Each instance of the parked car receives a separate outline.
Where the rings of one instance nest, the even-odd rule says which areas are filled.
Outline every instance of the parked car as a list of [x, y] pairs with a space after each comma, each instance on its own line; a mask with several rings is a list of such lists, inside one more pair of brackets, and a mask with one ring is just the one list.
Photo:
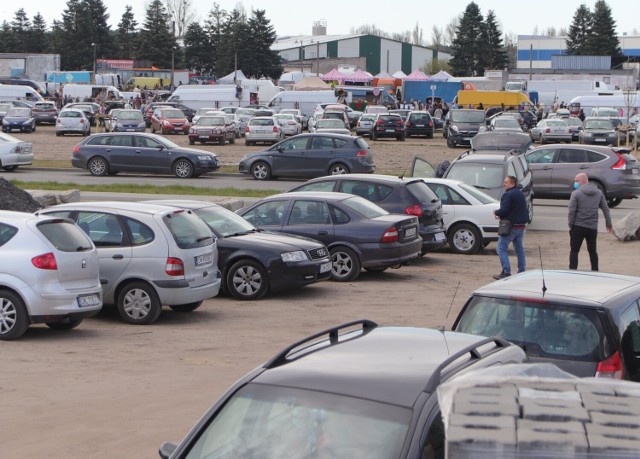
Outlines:
[[412, 111], [411, 109], [392, 109], [387, 112], [391, 114], [396, 114], [400, 116], [402, 118], [403, 122], [406, 122], [409, 116]]
[[345, 128], [350, 128], [350, 123], [348, 117], [345, 111], [331, 110], [332, 111], [326, 110], [321, 114], [320, 119], [326, 120], [327, 119], [331, 119], [341, 121]]
[[531, 361], [553, 363], [565, 371], [580, 377], [589, 377], [640, 380], [640, 346], [635, 338], [640, 335], [640, 277], [594, 272], [551, 270], [532, 270], [489, 284], [474, 291], [459, 314], [453, 326], [454, 331], [486, 336], [499, 336], [522, 347]]
[[447, 140], [447, 146], [451, 148], [461, 145], [470, 145], [472, 138], [479, 132], [481, 127], [485, 126], [486, 120], [484, 110], [462, 109], [451, 109], [447, 114], [443, 128], [443, 135]]
[[579, 133], [584, 123], [577, 117], [572, 116], [567, 118], [562, 118], [568, 125], [572, 135], [572, 141], [579, 141]]
[[406, 137], [417, 136], [425, 136], [432, 139], [435, 128], [434, 122], [432, 116], [426, 111], [411, 111], [405, 123], [406, 129]]
[[38, 212], [42, 214], [69, 218], [76, 221], [97, 247], [100, 263], [100, 281], [102, 285], [104, 304], [116, 306], [121, 317], [127, 323], [141, 325], [153, 323], [159, 318], [163, 305], [169, 305], [174, 311], [189, 312], [198, 308], [204, 300], [217, 295], [221, 284], [218, 268], [218, 253], [216, 241], [208, 226], [191, 211], [164, 206], [134, 202], [77, 202], [48, 207]]
[[218, 114], [222, 111], [214, 107], [205, 107], [203, 108], [199, 108], [195, 113], [191, 121], [192, 124], [196, 124], [201, 117], [204, 116], [212, 116], [216, 111]]
[[31, 142], [26, 142], [7, 134], [0, 133], [0, 166], [6, 171], [13, 171], [20, 166], [32, 164], [34, 156]]
[[483, 132], [479, 133], [470, 140], [471, 152], [476, 153], [490, 153], [503, 154], [509, 152], [520, 154], [525, 153], [534, 148], [533, 142], [528, 133], [513, 131], [495, 131], [491, 132]]
[[192, 145], [197, 141], [203, 144], [207, 142], [216, 142], [221, 145], [225, 145], [227, 141], [232, 144], [235, 143], [235, 125], [225, 116], [211, 116], [207, 115], [199, 118], [196, 123], [191, 126], [189, 130], [189, 144]]
[[527, 126], [523, 117], [520, 111], [514, 110], [506, 110], [498, 113], [487, 119], [487, 124], [491, 124], [491, 122], [496, 118], [512, 117], [518, 124], [521, 132], [527, 129]]
[[22, 132], [35, 132], [36, 128], [36, 121], [29, 108], [24, 108], [12, 107], [5, 115], [2, 120], [2, 132], [11, 132], [15, 130]]
[[367, 114], [374, 114], [376, 115], [381, 114], [385, 114], [389, 112], [389, 110], [386, 106], [380, 105], [367, 105], [365, 108], [364, 113]]
[[540, 142], [541, 145], [550, 142], [562, 142], [571, 143], [573, 135], [570, 128], [564, 119], [556, 118], [558, 119], [543, 119], [537, 123], [535, 127], [531, 129], [530, 134], [532, 139]]
[[119, 172], [144, 172], [149, 173], [172, 174], [179, 178], [186, 178], [197, 177], [205, 173], [215, 171], [220, 168], [220, 162], [216, 154], [205, 151], [181, 147], [167, 139], [154, 134], [142, 133], [101, 133], [92, 135], [79, 143], [73, 150], [72, 165], [78, 168], [87, 170], [95, 176], [113, 175]]
[[86, 235], [71, 221], [66, 219], [35, 216], [29, 213], [0, 211], [0, 303], [0, 340], [11, 340], [20, 338], [31, 324], [43, 323], [55, 330], [65, 330], [74, 328], [80, 324], [84, 318], [90, 317], [99, 312], [102, 306], [101, 288], [98, 272], [98, 254], [95, 247]]
[[406, 138], [406, 127], [400, 115], [388, 113], [389, 114], [378, 114], [371, 128], [369, 136], [371, 140], [375, 141], [381, 138], [388, 137], [392, 137], [400, 141], [404, 141]]
[[341, 134], [350, 136], [351, 132], [344, 124], [341, 120], [335, 119], [319, 119], [315, 125], [314, 132], [319, 133], [328, 133]]
[[368, 136], [372, 126], [376, 118], [376, 114], [362, 114], [358, 120], [355, 127], [356, 135], [361, 136]]
[[289, 135], [290, 136], [300, 134], [302, 131], [302, 124], [296, 119], [294, 115], [290, 114], [284, 114], [280, 113], [272, 116], [277, 120], [281, 127], [285, 135]]
[[145, 122], [141, 112], [139, 110], [131, 109], [114, 109], [111, 113], [111, 119], [107, 121], [108, 129], [111, 132], [145, 132]]
[[274, 177], [315, 177], [328, 174], [336, 175], [361, 172], [366, 173], [371, 173], [375, 172], [375, 166], [369, 145], [362, 138], [338, 134], [320, 133], [306, 133], [284, 140], [271, 147], [261, 151], [247, 154], [239, 161], [239, 173], [250, 174], [257, 180], [268, 180]]
[[607, 145], [618, 146], [618, 134], [613, 125], [611, 119], [602, 117], [586, 117], [583, 123], [583, 128], [579, 133], [579, 144]]
[[291, 192], [269, 196], [238, 212], [243, 217], [259, 228], [313, 238], [323, 243], [329, 250], [332, 262], [331, 279], [338, 281], [353, 281], [359, 276], [362, 268], [378, 272], [391, 267], [397, 267], [418, 258], [422, 244], [418, 231], [418, 218], [412, 215], [390, 214], [380, 207], [361, 197], [343, 193], [307, 192]]
[[164, 442], [160, 448], [160, 456], [164, 459], [223, 457], [312, 457], [327, 458], [350, 457], [375, 458], [444, 458], [445, 434], [437, 392], [439, 385], [471, 370], [525, 361], [525, 354], [520, 348], [500, 339], [486, 339], [458, 333], [410, 327], [383, 327], [366, 319], [327, 329], [292, 344], [233, 384], [208, 410], [179, 444]]
[[604, 146], [595, 146], [574, 145], [568, 146], [551, 145], [539, 147], [527, 153], [525, 157], [533, 174], [533, 187], [536, 198], [551, 199], [569, 199], [573, 190], [573, 183], [575, 176], [579, 173], [586, 173], [591, 183], [595, 184], [604, 194], [610, 207], [614, 207], [620, 204], [623, 199], [632, 199], [640, 196], [640, 182], [639, 165], [634, 156], [620, 149]]
[[176, 102], [172, 102], [161, 101], [157, 102], [152, 102], [146, 105], [144, 109], [144, 115], [147, 129], [152, 126], [151, 118], [155, 109], [159, 107], [168, 108], [174, 108], [178, 109], [183, 112], [184, 115], [190, 123], [195, 115], [196, 111], [190, 108], [183, 104]]
[[492, 118], [488, 126], [487, 130], [492, 131], [507, 131], [522, 132], [523, 130], [520, 124], [514, 117], [508, 116], [499, 116]]
[[180, 133], [185, 134], [189, 134], [190, 125], [189, 121], [181, 110], [173, 108], [160, 108], [155, 109], [151, 117], [151, 132], [153, 133], [160, 132], [160, 134], [175, 134]]
[[316, 240], [279, 233], [269, 232], [260, 230], [243, 218], [219, 205], [203, 201], [187, 200], [163, 200], [147, 202], [192, 210], [205, 222], [216, 237], [219, 256], [218, 264], [222, 274], [223, 290], [240, 300], [258, 300], [269, 292], [287, 291], [329, 279], [332, 265], [327, 248]]
[[56, 136], [62, 136], [68, 134], [80, 134], [87, 137], [91, 132], [91, 124], [84, 111], [77, 109], [64, 109], [59, 112], [56, 122]]
[[83, 111], [85, 115], [89, 121], [91, 126], [96, 126], [96, 118], [99, 113], [100, 109], [99, 105], [95, 103], [86, 102], [84, 103], [69, 103], [64, 106], [62, 110], [75, 109]]
[[284, 109], [280, 110], [279, 114], [292, 114], [301, 125], [303, 130], [308, 128], [308, 117], [301, 112], [301, 110], [297, 109]]
[[41, 102], [35, 102], [32, 109], [32, 114], [36, 120], [36, 124], [40, 124], [45, 123], [55, 124], [59, 111], [54, 102], [46, 101]]
[[254, 116], [248, 121], [245, 131], [245, 143], [248, 147], [259, 142], [274, 144], [284, 139], [285, 135], [280, 125], [273, 116]]
[[12, 108], [13, 108], [13, 105], [9, 103], [6, 103], [0, 102], [0, 121], [1, 123], [3, 119], [7, 112]]
[[440, 248], [446, 243], [445, 228], [443, 222], [443, 214], [442, 203], [429, 187], [420, 179], [406, 181], [398, 177], [383, 175], [376, 175], [353, 174], [346, 176], [341, 175], [322, 177], [310, 180], [290, 190], [291, 191], [335, 192], [350, 193], [364, 198], [376, 204], [389, 212], [417, 216], [419, 220], [419, 233], [423, 241], [421, 255]]

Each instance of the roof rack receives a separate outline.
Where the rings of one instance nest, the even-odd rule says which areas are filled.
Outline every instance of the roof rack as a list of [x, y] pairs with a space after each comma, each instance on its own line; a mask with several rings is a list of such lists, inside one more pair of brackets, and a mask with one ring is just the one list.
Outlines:
[[[467, 367], [487, 356], [490, 355], [499, 350], [512, 346], [510, 342], [498, 337], [493, 337], [484, 339], [453, 354], [439, 365], [436, 368], [429, 379], [425, 387], [425, 392], [431, 393], [438, 387], [441, 382], [443, 373], [445, 368], [458, 359], [468, 353], [472, 360], [464, 364], [464, 367]], [[489, 352], [482, 355], [478, 349], [480, 347], [490, 343], [494, 343], [497, 346]]]
[[344, 331], [351, 328], [350, 332], [353, 331], [353, 327], [360, 325], [362, 328], [362, 333], [356, 337], [361, 337], [380, 325], [370, 320], [364, 319], [350, 322], [330, 328], [312, 335], [294, 343], [288, 346], [262, 366], [267, 369], [278, 367], [298, 358], [290, 359], [288, 358], [292, 351], [298, 348], [301, 348], [296, 351], [300, 351], [307, 347], [317, 344], [320, 338], [327, 335], [331, 346], [345, 341], [338, 341], [340, 331]]

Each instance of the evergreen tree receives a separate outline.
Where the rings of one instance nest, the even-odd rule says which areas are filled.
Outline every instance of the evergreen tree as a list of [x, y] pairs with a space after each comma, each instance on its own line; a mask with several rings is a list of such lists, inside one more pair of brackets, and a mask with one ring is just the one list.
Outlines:
[[597, 0], [594, 6], [592, 28], [587, 40], [586, 45], [587, 54], [591, 55], [608, 56], [615, 58], [621, 56], [622, 54], [616, 32], [616, 23], [612, 16], [611, 10], [605, 0]]
[[116, 34], [116, 40], [118, 51], [118, 57], [125, 59], [136, 59], [139, 36], [137, 30], [138, 25], [134, 17], [131, 6], [127, 5], [119, 23]]
[[[91, 43], [95, 43], [97, 52], [96, 59], [107, 58], [113, 55], [115, 48], [114, 38], [111, 32], [108, 22], [110, 16], [107, 12], [107, 9], [102, 0], [82, 0], [82, 22], [86, 28], [84, 42], [87, 47], [91, 48]], [[93, 49], [89, 49], [90, 54], [89, 60], [93, 67]]]
[[81, 0], [68, 0], [66, 8], [62, 14], [62, 20], [56, 33], [57, 42], [55, 51], [61, 55], [61, 70], [92, 70], [93, 49], [91, 42], [86, 40], [86, 25], [83, 21], [83, 11]]
[[589, 9], [585, 4], [581, 4], [576, 11], [574, 15], [572, 24], [570, 26], [568, 33], [568, 38], [566, 44], [566, 53], [569, 55], [584, 55], [587, 48], [587, 41], [592, 29], [593, 19], [592, 15]]
[[249, 57], [249, 52], [248, 47], [250, 43], [248, 35], [248, 29], [246, 17], [239, 9], [234, 9], [231, 13], [226, 16], [226, 19], [222, 26], [221, 33], [222, 39], [218, 46], [216, 66], [217, 71], [221, 77], [233, 72], [236, 68], [236, 59], [237, 61], [237, 69], [249, 72], [247, 68], [252, 66]]
[[17, 46], [11, 51], [17, 53], [25, 53], [30, 52], [29, 46], [31, 41], [31, 23], [24, 9], [20, 8], [15, 12], [13, 21], [11, 23], [11, 28], [14, 34], [14, 36], [17, 42]]
[[277, 52], [270, 49], [276, 39], [276, 33], [268, 18], [266, 18], [265, 10], [254, 10], [252, 16], [249, 21], [249, 29], [252, 35], [250, 42], [250, 53], [252, 57], [252, 61], [255, 65], [252, 73], [256, 78], [265, 77], [275, 79], [279, 78], [283, 71], [281, 60]]
[[0, 52], [5, 53], [14, 52], [18, 45], [16, 35], [10, 24], [6, 21], [4, 21], [0, 27]]
[[484, 55], [487, 47], [485, 29], [483, 21], [483, 17], [477, 4], [473, 2], [467, 5], [463, 15], [456, 29], [456, 35], [452, 43], [452, 50], [453, 56], [449, 63], [454, 76], [474, 76], [483, 75], [484, 69]]
[[45, 20], [41, 14], [37, 13], [33, 18], [31, 33], [31, 39], [29, 48], [31, 53], [47, 53], [49, 45], [48, 38], [47, 25]]
[[138, 51], [139, 58], [150, 62], [154, 67], [167, 69], [171, 67], [171, 63], [172, 51], [178, 49], [178, 47], [171, 29], [171, 19], [165, 8], [160, 0], [152, 0], [146, 10], [146, 16], [144, 24], [140, 34], [140, 39]]
[[485, 21], [485, 31], [487, 43], [487, 46], [484, 59], [484, 63], [487, 69], [503, 69], [508, 66], [508, 59], [503, 41], [502, 35], [493, 10], [489, 10], [488, 14]]
[[189, 68], [200, 74], [212, 74], [214, 66], [211, 49], [211, 44], [208, 36], [204, 28], [200, 26], [197, 22], [193, 22], [188, 26], [184, 36], [185, 65]]
[[207, 21], [206, 19], [204, 29], [207, 34], [209, 42], [211, 46], [211, 54], [212, 70], [213, 74], [221, 77], [225, 75], [220, 72], [218, 72], [217, 67], [218, 54], [223, 40], [222, 30], [228, 14], [225, 10], [222, 10], [218, 4], [214, 2], [214, 8], [209, 13]]

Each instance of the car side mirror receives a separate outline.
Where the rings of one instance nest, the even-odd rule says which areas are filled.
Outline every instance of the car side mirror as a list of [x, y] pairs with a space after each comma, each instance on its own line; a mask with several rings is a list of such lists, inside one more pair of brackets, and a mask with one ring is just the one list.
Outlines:
[[277, 150], [279, 152], [283, 152], [284, 150], [284, 149], [282, 145], [278, 145]]
[[159, 453], [160, 457], [164, 459], [169, 459], [173, 452], [177, 449], [178, 445], [172, 442], [165, 442], [160, 446]]

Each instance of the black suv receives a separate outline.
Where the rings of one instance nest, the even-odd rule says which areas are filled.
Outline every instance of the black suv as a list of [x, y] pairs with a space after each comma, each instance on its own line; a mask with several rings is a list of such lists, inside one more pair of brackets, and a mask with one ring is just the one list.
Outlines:
[[318, 177], [288, 191], [307, 191], [340, 192], [354, 194], [373, 202], [390, 213], [408, 214], [417, 216], [419, 221], [419, 232], [423, 240], [421, 255], [443, 247], [446, 241], [442, 204], [440, 200], [430, 188], [420, 178], [404, 180], [398, 177], [383, 175], [350, 174]]
[[447, 146], [451, 148], [461, 145], [470, 145], [472, 138], [479, 132], [481, 127], [486, 129], [486, 119], [484, 110], [464, 109], [451, 109], [447, 115], [443, 129], [443, 135], [447, 140]]
[[439, 384], [472, 370], [525, 361], [525, 354], [520, 348], [500, 339], [485, 339], [475, 336], [429, 329], [402, 327], [382, 327], [366, 319], [331, 328], [292, 344], [270, 360], [241, 378], [214, 404], [179, 444], [165, 443], [160, 448], [160, 456], [166, 459], [224, 457], [251, 458], [277, 458], [284, 457], [307, 458], [371, 457], [392, 458], [444, 457], [445, 438], [437, 391]]
[[393, 137], [397, 140], [402, 141], [406, 140], [406, 127], [402, 117], [398, 114], [386, 113], [388, 114], [379, 114], [373, 124], [370, 131], [370, 139], [374, 141], [384, 137]]
[[411, 111], [405, 123], [406, 129], [406, 137], [425, 135], [428, 138], [433, 138], [435, 128], [433, 119], [429, 112], [425, 111]]

